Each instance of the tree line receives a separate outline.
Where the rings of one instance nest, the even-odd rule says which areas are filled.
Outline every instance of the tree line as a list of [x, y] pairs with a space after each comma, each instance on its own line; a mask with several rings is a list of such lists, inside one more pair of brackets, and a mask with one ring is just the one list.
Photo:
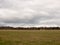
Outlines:
[[14, 30], [44, 30], [42, 29], [47, 30], [60, 30], [60, 27], [15, 27], [5, 26], [1, 26], [0, 29], [5, 29], [9, 30], [7, 29]]

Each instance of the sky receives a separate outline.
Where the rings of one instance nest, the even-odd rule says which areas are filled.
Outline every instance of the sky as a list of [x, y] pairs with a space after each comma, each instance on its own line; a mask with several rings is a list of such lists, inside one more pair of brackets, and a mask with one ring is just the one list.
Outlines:
[[18, 27], [21, 26], [26, 27], [30, 26], [28, 27], [33, 26], [31, 27], [36, 26], [38, 26], [36, 27], [41, 26], [60, 26], [60, 0], [0, 0], [0, 26], [11, 26]]

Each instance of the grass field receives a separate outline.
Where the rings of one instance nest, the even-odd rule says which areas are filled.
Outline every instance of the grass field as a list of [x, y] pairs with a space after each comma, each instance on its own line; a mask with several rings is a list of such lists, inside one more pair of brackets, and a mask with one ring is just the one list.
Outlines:
[[10, 30], [8, 31], [0, 30], [0, 45], [60, 45], [60, 30], [17, 30], [19, 31], [15, 30], [14, 31]]

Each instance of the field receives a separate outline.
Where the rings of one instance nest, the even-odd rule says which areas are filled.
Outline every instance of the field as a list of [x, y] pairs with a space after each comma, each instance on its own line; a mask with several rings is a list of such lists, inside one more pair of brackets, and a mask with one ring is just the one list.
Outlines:
[[60, 30], [12, 30], [14, 31], [10, 30], [9, 31], [7, 30], [0, 30], [0, 45], [60, 45]]

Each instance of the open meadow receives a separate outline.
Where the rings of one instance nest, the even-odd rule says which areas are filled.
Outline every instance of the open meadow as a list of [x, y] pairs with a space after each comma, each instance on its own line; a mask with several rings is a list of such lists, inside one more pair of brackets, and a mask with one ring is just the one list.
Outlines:
[[0, 45], [60, 45], [60, 30], [0, 30]]

